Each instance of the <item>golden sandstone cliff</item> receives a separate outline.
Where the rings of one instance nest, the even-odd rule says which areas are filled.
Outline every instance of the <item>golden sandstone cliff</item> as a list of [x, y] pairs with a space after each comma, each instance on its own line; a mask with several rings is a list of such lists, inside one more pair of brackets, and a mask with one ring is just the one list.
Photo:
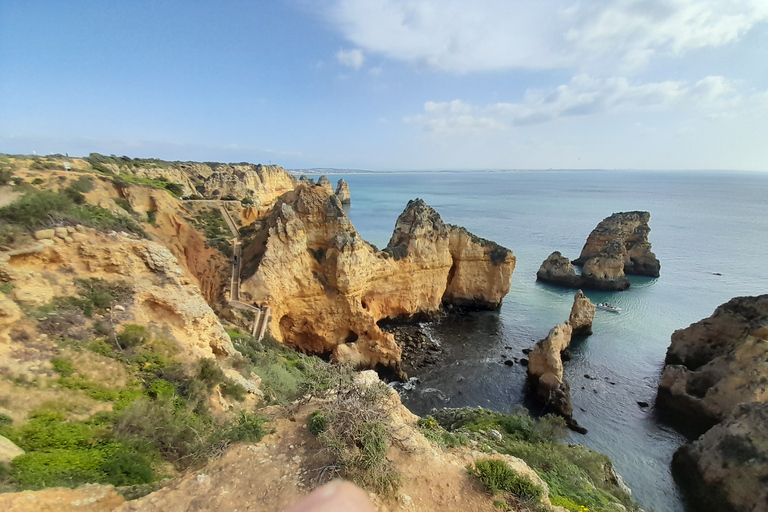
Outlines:
[[476, 237], [462, 228], [445, 224], [435, 211], [420, 200], [411, 201], [398, 219], [388, 247], [380, 251], [361, 238], [344, 213], [338, 198], [324, 187], [303, 184], [280, 198], [264, 229], [244, 243], [243, 257], [244, 269], [241, 292], [250, 301], [272, 307], [274, 337], [307, 352], [332, 354], [335, 359], [367, 367], [379, 365], [397, 369], [402, 354], [392, 336], [382, 331], [376, 323], [382, 319], [435, 314], [444, 303], [483, 308], [497, 308], [510, 288], [515, 259], [512, 252], [494, 243]]
[[673, 334], [659, 388], [656, 406], [698, 433], [705, 432], [694, 443], [682, 446], [674, 455], [673, 468], [693, 504], [703, 511], [764, 511], [768, 505], [765, 482], [768, 477], [768, 350], [768, 294], [754, 297], [737, 297], [718, 307], [711, 316]]

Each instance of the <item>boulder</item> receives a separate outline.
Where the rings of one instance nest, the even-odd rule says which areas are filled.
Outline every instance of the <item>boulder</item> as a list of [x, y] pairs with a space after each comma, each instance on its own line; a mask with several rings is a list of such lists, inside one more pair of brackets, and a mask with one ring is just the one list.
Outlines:
[[115, 489], [112, 485], [89, 484], [73, 489], [69, 489], [60, 487], [43, 489], [38, 491], [28, 491], [0, 494], [0, 510], [7, 512], [111, 512], [125, 502], [124, 498]]
[[768, 390], [765, 385], [768, 380], [768, 313], [768, 294], [754, 297], [738, 297], [718, 307], [711, 316], [673, 334], [662, 375], [657, 396], [657, 406], [683, 421], [696, 431], [701, 432], [727, 417], [738, 403], [757, 401], [762, 402], [768, 401]]
[[55, 229], [45, 229], [39, 230], [34, 232], [35, 239], [40, 240], [46, 240], [54, 238], [56, 234]]
[[351, 204], [351, 197], [348, 183], [343, 179], [339, 179], [337, 183], [337, 187], [335, 193], [337, 197], [342, 204]]
[[564, 257], [560, 252], [555, 251], [546, 258], [537, 273], [537, 280], [560, 286], [569, 287], [579, 287], [581, 283], [581, 277], [577, 275], [574, 267], [568, 258]]
[[588, 335], [592, 334], [592, 324], [594, 319], [596, 307], [582, 291], [578, 290], [574, 297], [574, 300], [569, 318], [568, 323], [573, 329], [573, 335]]
[[14, 443], [3, 436], [0, 436], [0, 463], [9, 463], [15, 458], [26, 453], [22, 449], [15, 445]]
[[768, 443], [768, 402], [750, 402], [736, 406], [724, 421], [711, 429], [693, 443], [685, 445], [675, 452], [672, 465], [673, 472], [695, 510], [706, 512], [763, 512], [768, 510]]

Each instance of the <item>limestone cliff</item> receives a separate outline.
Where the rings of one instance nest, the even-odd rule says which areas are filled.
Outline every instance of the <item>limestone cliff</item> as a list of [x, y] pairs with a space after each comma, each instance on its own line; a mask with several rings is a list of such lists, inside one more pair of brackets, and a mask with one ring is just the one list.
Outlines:
[[768, 294], [755, 297], [738, 297], [718, 307], [711, 316], [673, 334], [659, 388], [657, 405], [692, 423], [695, 428], [702, 431], [726, 417], [738, 403], [754, 401], [768, 401], [768, 389], [765, 385], [768, 373]]
[[[199, 289], [181, 268], [177, 260], [168, 249], [156, 243], [116, 233], [106, 235], [93, 230], [80, 227], [78, 231], [71, 228], [41, 241], [41, 250], [8, 255], [0, 264], [0, 279], [14, 286], [10, 298], [22, 305], [36, 307], [47, 305], [54, 297], [72, 295], [74, 277], [99, 278], [109, 281], [123, 280], [129, 283], [133, 291], [131, 299], [120, 305], [121, 310], [113, 319], [116, 324], [130, 323], [150, 326], [167, 333], [176, 341], [181, 352], [190, 360], [217, 355], [234, 355], [235, 351], [228, 336], [214, 313], [202, 296]], [[3, 349], [13, 350], [12, 346], [4, 344]]]
[[204, 182], [204, 196], [211, 198], [221, 198], [230, 196], [239, 200], [249, 199], [257, 205], [265, 205], [272, 204], [281, 195], [295, 187], [296, 180], [281, 167], [276, 165], [242, 165], [224, 165], [216, 167], [211, 175]]
[[581, 280], [581, 286], [588, 288], [612, 291], [626, 290], [630, 285], [628, 278], [625, 275], [625, 263], [626, 249], [620, 240], [612, 240], [604, 246], [600, 253], [587, 259], [583, 265]]
[[329, 179], [325, 175], [321, 175], [318, 179], [318, 180], [317, 184], [325, 189], [329, 192], [334, 193], [332, 185]]
[[342, 204], [351, 204], [351, 198], [349, 186], [344, 179], [339, 179], [337, 183], [337, 187], [334, 193]]
[[736, 406], [726, 420], [711, 429], [694, 442], [678, 449], [673, 458], [673, 471], [695, 509], [703, 512], [761, 512], [768, 509], [768, 488], [765, 484], [768, 479], [768, 402], [752, 402]]
[[443, 302], [482, 308], [497, 308], [510, 288], [515, 259], [511, 251], [475, 236], [461, 228], [444, 224], [439, 215], [421, 200], [410, 201], [398, 220], [389, 246], [380, 252], [362, 239], [344, 213], [338, 198], [326, 188], [302, 185], [280, 198], [272, 215], [265, 219], [265, 228], [244, 242], [243, 257], [244, 273], [240, 293], [251, 302], [272, 307], [272, 334], [278, 339], [308, 352], [333, 354], [336, 359], [370, 367], [380, 364], [396, 369], [402, 353], [391, 335], [383, 332], [376, 323], [381, 319], [435, 314]]

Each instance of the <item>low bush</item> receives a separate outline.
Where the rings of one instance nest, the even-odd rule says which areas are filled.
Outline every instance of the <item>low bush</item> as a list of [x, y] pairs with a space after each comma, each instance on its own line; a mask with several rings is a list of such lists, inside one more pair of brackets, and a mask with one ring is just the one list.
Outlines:
[[528, 478], [519, 474], [507, 465], [503, 460], [493, 459], [478, 459], [474, 465], [468, 468], [469, 473], [478, 478], [483, 484], [486, 489], [493, 494], [508, 493], [521, 500], [526, 501], [539, 501], [543, 495], [543, 488], [535, 484]]
[[145, 327], [143, 326], [132, 324], [128, 324], [124, 326], [123, 331], [116, 336], [120, 349], [128, 349], [138, 347], [144, 345], [149, 339], [149, 335]]
[[[339, 391], [331, 401], [323, 405], [320, 412], [324, 420], [324, 427], [317, 437], [331, 455], [346, 477], [367, 489], [385, 496], [395, 495], [402, 483], [402, 476], [386, 457], [387, 450], [391, 437], [386, 421], [388, 414], [386, 395], [392, 392], [382, 382], [375, 385], [363, 387], [353, 385]], [[314, 428], [319, 428], [319, 415]]]

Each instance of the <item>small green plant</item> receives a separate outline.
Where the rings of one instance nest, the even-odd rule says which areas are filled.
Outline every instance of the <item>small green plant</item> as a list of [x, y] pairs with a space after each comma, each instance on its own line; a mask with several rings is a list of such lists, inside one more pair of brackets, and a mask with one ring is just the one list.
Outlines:
[[71, 360], [64, 358], [52, 358], [50, 361], [55, 371], [65, 378], [73, 375], [75, 371]]
[[132, 324], [126, 324], [124, 327], [122, 332], [116, 336], [119, 344], [122, 349], [128, 349], [144, 345], [149, 339], [149, 335], [145, 327], [143, 326]]
[[85, 175], [81, 175], [78, 179], [70, 183], [69, 188], [77, 191], [81, 193], [86, 193], [93, 190], [94, 186], [93, 179], [90, 177]]
[[157, 211], [155, 210], [149, 210], [146, 212], [147, 218], [147, 222], [152, 225], [155, 225], [156, 221], [156, 215]]
[[238, 419], [237, 424], [233, 425], [224, 431], [223, 436], [224, 439], [232, 442], [258, 442], [269, 432], [266, 427], [267, 419], [260, 415], [252, 414], [241, 411]]
[[40, 178], [36, 178], [32, 180], [32, 184], [35, 185], [39, 185], [44, 183], [44, 180]]
[[312, 412], [309, 418], [308, 423], [308, 427], [310, 431], [313, 435], [317, 436], [323, 432], [326, 428], [326, 417], [321, 411], [317, 410]]
[[503, 460], [493, 459], [478, 459], [473, 466], [468, 467], [468, 472], [479, 479], [487, 490], [493, 494], [505, 493], [509, 493], [524, 501], [539, 501], [543, 495], [543, 490], [540, 486], [536, 485], [527, 477], [520, 475], [506, 464]]

